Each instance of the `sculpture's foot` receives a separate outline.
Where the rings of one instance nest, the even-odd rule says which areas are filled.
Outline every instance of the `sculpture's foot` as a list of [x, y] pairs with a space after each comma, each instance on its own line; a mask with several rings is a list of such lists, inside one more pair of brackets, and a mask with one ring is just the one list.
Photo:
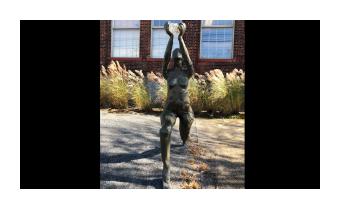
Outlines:
[[170, 186], [170, 168], [163, 168], [162, 176], [163, 180], [163, 189], [168, 189], [172, 188]]
[[182, 144], [182, 148], [181, 152], [182, 152], [184, 156], [188, 156], [189, 154], [189, 149], [190, 151], [189, 144], [188, 143], [184, 143]]
[[170, 182], [167, 182], [163, 181], [163, 189], [171, 189], [171, 187]]
[[188, 136], [188, 137], [186, 140], [182, 140], [182, 146], [186, 146], [189, 141], [191, 140], [190, 136]]

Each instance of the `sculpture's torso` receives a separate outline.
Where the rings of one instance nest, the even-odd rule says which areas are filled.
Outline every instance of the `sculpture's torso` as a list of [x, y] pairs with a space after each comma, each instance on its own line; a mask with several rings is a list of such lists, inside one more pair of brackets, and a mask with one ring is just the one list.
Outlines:
[[169, 70], [167, 79], [168, 87], [168, 94], [166, 106], [165, 108], [169, 110], [176, 111], [186, 111], [189, 109], [190, 105], [188, 90], [189, 79], [186, 70], [178, 69], [180, 68], [176, 68], [172, 70]]

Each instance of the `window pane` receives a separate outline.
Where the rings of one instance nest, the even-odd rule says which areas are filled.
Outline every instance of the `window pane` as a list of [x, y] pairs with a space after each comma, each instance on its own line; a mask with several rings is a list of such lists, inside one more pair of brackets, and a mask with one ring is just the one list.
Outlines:
[[232, 58], [232, 43], [233, 29], [231, 28], [203, 28], [201, 32], [202, 32], [201, 47], [201, 58]]
[[[169, 37], [166, 33], [164, 29], [163, 28], [161, 29], [153, 29], [152, 32], [152, 49], [151, 56], [154, 58], [163, 58], [164, 56], [165, 51], [167, 43], [168, 43]], [[174, 38], [173, 43], [173, 51], [175, 48], [179, 48], [179, 44], [178, 39]]]
[[123, 29], [119, 29], [121, 30], [113, 30], [112, 41], [112, 56], [115, 57], [139, 57], [139, 43], [140, 35], [139, 30]]
[[202, 31], [202, 42], [223, 42], [232, 41], [233, 32], [232, 28], [203, 28]]
[[231, 26], [233, 25], [233, 21], [231, 20], [203, 20], [202, 23], [203, 28], [205, 26]]
[[158, 27], [163, 27], [166, 22], [177, 23], [183, 22], [180, 20], [153, 20], [153, 26]]
[[113, 27], [114, 28], [139, 28], [140, 24], [140, 21], [138, 20], [114, 20], [116, 21], [112, 21]]

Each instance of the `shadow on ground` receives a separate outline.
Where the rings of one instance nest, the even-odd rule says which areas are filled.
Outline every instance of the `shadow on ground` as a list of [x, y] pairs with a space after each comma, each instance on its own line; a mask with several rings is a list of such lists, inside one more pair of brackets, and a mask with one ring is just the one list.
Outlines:
[[[159, 144], [159, 134], [160, 118], [153, 115], [145, 115], [109, 113], [102, 109], [100, 122], [101, 146], [100, 164], [101, 180], [101, 188], [111, 189], [116, 189], [161, 188], [161, 171], [162, 167]], [[221, 120], [219, 119], [208, 119], [197, 122], [197, 130], [192, 130], [192, 136], [195, 141], [197, 131], [199, 142], [206, 151], [206, 155], [201, 158], [209, 165], [209, 170], [201, 173], [201, 179], [203, 188], [244, 188], [244, 149], [243, 131], [234, 131], [237, 129], [243, 129], [243, 124], [231, 124], [227, 126], [224, 125], [220, 128], [212, 123], [212, 120]], [[171, 175], [173, 188], [179, 188], [182, 181], [180, 174], [182, 170], [186, 170], [190, 172], [195, 172], [196, 168], [189, 164], [187, 153], [181, 145], [177, 122], [172, 133], [171, 162]], [[226, 135], [223, 132], [231, 133]], [[212, 127], [210, 130], [207, 125]], [[230, 156], [227, 152], [231, 152]]]

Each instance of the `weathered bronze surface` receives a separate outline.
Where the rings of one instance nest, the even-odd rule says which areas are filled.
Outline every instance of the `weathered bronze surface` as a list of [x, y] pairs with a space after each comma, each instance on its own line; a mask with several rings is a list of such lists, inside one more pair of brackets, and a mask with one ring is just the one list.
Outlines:
[[[163, 111], [161, 115], [161, 125], [160, 134], [161, 152], [163, 164], [163, 170], [162, 174], [163, 182], [163, 188], [170, 188], [170, 136], [177, 117], [180, 119], [179, 132], [184, 146], [190, 138], [190, 129], [194, 119], [194, 114], [190, 104], [188, 88], [189, 79], [194, 75], [194, 68], [187, 49], [183, 39], [183, 35], [186, 29], [186, 25], [183, 23], [178, 23], [178, 29], [179, 33], [178, 37], [180, 48], [174, 49], [172, 56], [174, 63], [174, 67], [171, 69], [167, 69], [171, 58], [171, 56], [174, 34], [169, 29], [169, 23], [165, 23], [164, 27], [170, 38], [169, 39], [165, 53], [162, 72], [165, 79], [167, 80], [168, 88], [167, 100]], [[187, 67], [183, 68], [183, 63]]]

